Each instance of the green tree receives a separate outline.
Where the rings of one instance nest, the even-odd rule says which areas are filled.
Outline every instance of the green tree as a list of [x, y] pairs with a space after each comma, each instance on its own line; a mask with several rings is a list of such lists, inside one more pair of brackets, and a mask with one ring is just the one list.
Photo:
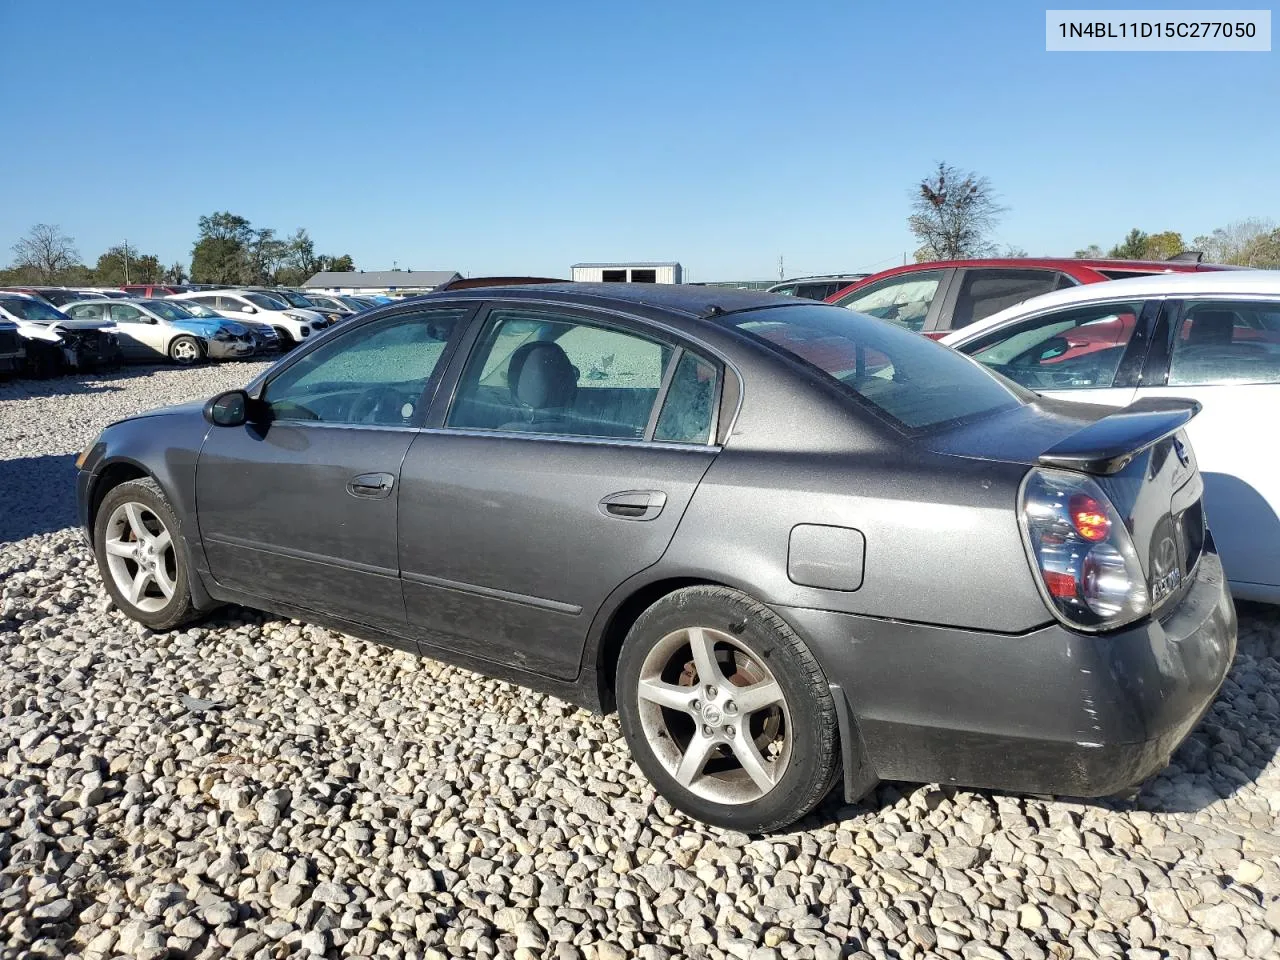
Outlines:
[[920, 182], [916, 189], [908, 226], [921, 244], [915, 254], [917, 261], [964, 258], [990, 254], [995, 249], [988, 237], [1006, 209], [998, 204], [989, 180], [973, 173], [959, 170], [945, 163], [939, 163], [934, 175]]
[[255, 233], [249, 220], [225, 211], [200, 217], [198, 223], [198, 238], [192, 250], [191, 279], [198, 283], [251, 283], [255, 280], [250, 248], [255, 238]]
[[1107, 256], [1114, 259], [1144, 259], [1149, 235], [1135, 227], [1126, 236], [1123, 241], [1112, 247]]
[[128, 283], [150, 283], [159, 282], [163, 277], [163, 269], [158, 258], [154, 255], [140, 253], [133, 247], [126, 249], [124, 245], [116, 245], [111, 247], [99, 257], [93, 272], [93, 282], [98, 285], [107, 286], [118, 286]]
[[1150, 260], [1166, 260], [1182, 252], [1186, 249], [1183, 239], [1180, 233], [1176, 231], [1165, 231], [1147, 236], [1142, 258]]
[[354, 272], [356, 268], [352, 257], [348, 253], [337, 257], [331, 256], [321, 256], [319, 270], [335, 272]]
[[175, 262], [164, 271], [163, 282], [174, 284], [183, 284], [189, 278], [184, 265], [179, 262]]
[[1100, 259], [1105, 257], [1105, 253], [1099, 245], [1095, 243], [1085, 248], [1077, 250], [1073, 255], [1076, 259]]

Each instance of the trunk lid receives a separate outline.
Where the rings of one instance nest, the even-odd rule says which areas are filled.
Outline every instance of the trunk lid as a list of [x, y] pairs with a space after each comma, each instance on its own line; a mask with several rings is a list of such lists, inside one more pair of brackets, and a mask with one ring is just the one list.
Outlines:
[[967, 425], [925, 440], [929, 449], [941, 454], [1074, 471], [1092, 477], [1122, 517], [1143, 568], [1154, 613], [1179, 595], [1189, 583], [1206, 545], [1207, 533], [1202, 503], [1204, 484], [1184, 426], [1201, 410], [1198, 401], [1147, 398], [1122, 409], [1042, 399], [980, 423]]

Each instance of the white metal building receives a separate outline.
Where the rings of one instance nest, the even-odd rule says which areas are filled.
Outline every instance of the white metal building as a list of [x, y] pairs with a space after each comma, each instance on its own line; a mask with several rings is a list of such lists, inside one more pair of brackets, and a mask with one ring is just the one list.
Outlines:
[[304, 289], [343, 294], [387, 294], [426, 293], [449, 281], [460, 278], [456, 271], [427, 271], [394, 270], [380, 271], [319, 272], [304, 282]]
[[571, 265], [571, 277], [574, 282], [616, 282], [678, 284], [682, 283], [682, 266], [677, 262], [637, 262], [633, 263], [582, 263]]

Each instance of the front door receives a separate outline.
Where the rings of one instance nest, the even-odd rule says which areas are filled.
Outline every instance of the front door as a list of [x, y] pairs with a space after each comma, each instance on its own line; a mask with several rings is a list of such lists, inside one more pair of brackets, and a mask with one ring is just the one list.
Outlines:
[[197, 497], [200, 532], [211, 573], [219, 583], [243, 593], [272, 599], [395, 632], [403, 631], [404, 617], [396, 545], [400, 467], [422, 420], [424, 400], [467, 309], [409, 310], [360, 326], [301, 355], [268, 380], [261, 396], [266, 415], [256, 423], [210, 430], [197, 464]]
[[164, 357], [164, 334], [154, 319], [128, 303], [112, 303], [109, 307], [110, 320], [117, 326], [121, 351], [125, 358], [137, 362], [153, 362]]
[[607, 596], [626, 579], [659, 560], [718, 448], [712, 445], [721, 367], [642, 329], [566, 308], [530, 309], [503, 306], [490, 311], [463, 372], [446, 420], [415, 439], [401, 472], [400, 557], [408, 619], [425, 652], [439, 648], [561, 679], [576, 677], [590, 621]]

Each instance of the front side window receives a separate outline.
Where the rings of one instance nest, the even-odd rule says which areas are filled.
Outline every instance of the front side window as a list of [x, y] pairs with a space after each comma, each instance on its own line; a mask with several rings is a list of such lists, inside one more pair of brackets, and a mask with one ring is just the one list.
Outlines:
[[1135, 331], [1142, 304], [1137, 301], [1076, 307], [1053, 312], [1008, 326], [962, 345], [957, 348], [1005, 376], [1032, 390], [1098, 389], [1112, 386], [1125, 351]]
[[792, 356], [835, 383], [861, 405], [868, 406], [898, 429], [917, 431], [950, 422], [992, 414], [1023, 402], [1026, 396], [1017, 387], [1007, 384], [956, 352], [928, 338], [830, 306], [818, 304], [797, 304], [727, 314], [719, 321], [771, 346], [774, 350]]
[[1174, 340], [1168, 380], [1168, 385], [1194, 385], [1268, 383], [1280, 383], [1280, 301], [1201, 301], [1188, 304]]
[[575, 317], [511, 308], [493, 309], [461, 380], [447, 423], [451, 427], [514, 432], [643, 440], [673, 348], [633, 333], [603, 326]]
[[917, 333], [923, 328], [930, 308], [937, 294], [943, 275], [941, 270], [929, 270], [889, 278], [856, 291], [839, 301], [838, 305], [852, 311], [887, 320]]
[[140, 311], [128, 304], [111, 304], [110, 311], [111, 320], [116, 323], [137, 323], [144, 322], [144, 316]]
[[962, 278], [950, 324], [950, 329], [959, 329], [1032, 297], [1049, 292], [1057, 287], [1059, 275], [1056, 271], [1032, 269], [967, 269]]
[[432, 310], [390, 318], [357, 329], [321, 345], [291, 365], [269, 382], [264, 395], [273, 419], [315, 421], [327, 423], [402, 426], [411, 425], [429, 380], [436, 372], [451, 335], [468, 311], [462, 308]]

